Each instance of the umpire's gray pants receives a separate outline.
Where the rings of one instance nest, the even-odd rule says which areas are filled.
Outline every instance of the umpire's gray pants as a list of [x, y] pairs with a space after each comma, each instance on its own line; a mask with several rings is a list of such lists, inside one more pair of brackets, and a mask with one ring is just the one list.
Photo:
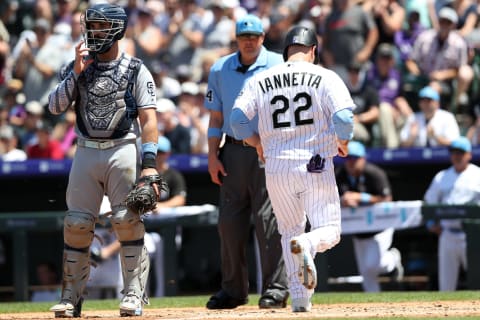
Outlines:
[[262, 292], [275, 291], [286, 294], [288, 286], [282, 252], [281, 243], [276, 221], [266, 189], [265, 172], [262, 164], [261, 168], [255, 148], [228, 143], [221, 149], [220, 158], [227, 173], [220, 188], [220, 196], [218, 229], [220, 237], [221, 249], [222, 289], [231, 296], [239, 299], [247, 297], [249, 290], [248, 266], [246, 253], [252, 217], [259, 246], [260, 257], [262, 268]]

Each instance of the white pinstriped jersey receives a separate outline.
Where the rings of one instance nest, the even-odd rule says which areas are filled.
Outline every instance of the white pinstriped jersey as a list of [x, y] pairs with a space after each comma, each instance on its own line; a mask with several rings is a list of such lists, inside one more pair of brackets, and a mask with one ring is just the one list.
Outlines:
[[297, 61], [284, 63], [270, 68], [250, 78], [237, 98], [234, 108], [240, 108], [248, 119], [252, 119], [258, 112], [259, 124], [259, 133], [264, 151], [267, 172], [286, 172], [287, 167], [294, 170], [306, 171], [305, 165], [315, 153], [325, 158], [334, 157], [337, 153], [336, 136], [332, 120], [332, 116], [336, 111], [347, 108], [354, 108], [354, 103], [347, 88], [339, 76], [332, 71], [319, 66], [306, 62]]
[[[453, 166], [439, 172], [435, 176], [425, 194], [424, 199], [426, 203], [433, 204], [444, 204], [453, 205], [457, 204], [462, 205], [466, 204], [479, 205], [480, 203], [480, 168], [471, 162], [463, 172], [458, 173]], [[452, 219], [441, 220], [442, 227], [455, 227], [460, 228], [462, 224], [462, 220]]]

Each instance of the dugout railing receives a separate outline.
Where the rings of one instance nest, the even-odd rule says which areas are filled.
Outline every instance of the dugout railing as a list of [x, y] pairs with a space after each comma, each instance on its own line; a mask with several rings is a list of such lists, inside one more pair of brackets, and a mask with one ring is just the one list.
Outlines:
[[[33, 231], [60, 235], [63, 228], [64, 212], [60, 211], [53, 212], [36, 212], [8, 213], [0, 215], [0, 232], [12, 236], [13, 268], [13, 286], [4, 287], [3, 289], [14, 290], [14, 301], [28, 301], [29, 293], [32, 288], [28, 269], [30, 265], [28, 239], [29, 233]], [[147, 218], [145, 223], [147, 230], [158, 231], [161, 235], [164, 242], [165, 293], [168, 297], [179, 294], [179, 268], [176, 236], [178, 227], [189, 228], [197, 231], [207, 227], [209, 234], [215, 233], [218, 214], [215, 206], [208, 205], [203, 207], [199, 206], [194, 210], [187, 213], [175, 212], [168, 214], [161, 218]], [[480, 231], [479, 206], [421, 206], [422, 219], [438, 219], [459, 218], [464, 219], [468, 242], [469, 271], [467, 273], [467, 289], [480, 289], [480, 258], [478, 254], [480, 243]], [[333, 280], [331, 273], [334, 266], [328, 255], [318, 255], [316, 260], [319, 278], [318, 291], [327, 291]], [[198, 245], [205, 247], [203, 252], [197, 252], [198, 256], [207, 255], [218, 255], [218, 243], [212, 243], [217, 237]], [[425, 281], [425, 278], [411, 276], [410, 281]], [[354, 264], [352, 255], [348, 263]], [[364, 215], [370, 214], [367, 207]], [[56, 253], [61, 256], [61, 251]], [[387, 278], [381, 280], [387, 282]]]

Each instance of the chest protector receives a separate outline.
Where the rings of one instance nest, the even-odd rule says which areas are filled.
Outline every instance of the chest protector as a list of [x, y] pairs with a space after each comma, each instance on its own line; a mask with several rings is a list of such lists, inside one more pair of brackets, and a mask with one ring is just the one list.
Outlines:
[[78, 128], [84, 137], [95, 139], [116, 139], [125, 136], [129, 131], [134, 120], [138, 115], [136, 102], [132, 92], [142, 61], [133, 57], [129, 60], [122, 55], [119, 61], [112, 61], [111, 63], [98, 65], [97, 62], [92, 63], [78, 78], [77, 96], [75, 107]]

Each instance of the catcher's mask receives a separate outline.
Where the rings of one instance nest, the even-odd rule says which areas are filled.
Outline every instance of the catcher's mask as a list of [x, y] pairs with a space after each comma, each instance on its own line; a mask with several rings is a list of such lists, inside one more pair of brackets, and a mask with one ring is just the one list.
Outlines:
[[[309, 47], [315, 46], [317, 48], [314, 50], [318, 50], [318, 41], [316, 35], [314, 31], [308, 28], [301, 26], [296, 26], [291, 29], [287, 34], [285, 38], [283, 54], [284, 61], [287, 61], [288, 57], [288, 48], [292, 45], [300, 45], [304, 46]], [[314, 63], [317, 64], [319, 59], [318, 56], [318, 52], [316, 52], [315, 57]]]
[[[124, 9], [118, 6], [105, 3], [97, 4], [87, 9], [81, 18], [82, 32], [86, 47], [90, 49], [93, 54], [98, 53], [103, 53], [109, 50], [115, 41], [122, 39], [125, 33], [128, 19]], [[98, 22], [105, 23], [107, 26], [101, 29], [93, 29], [92, 24], [94, 22]]]

